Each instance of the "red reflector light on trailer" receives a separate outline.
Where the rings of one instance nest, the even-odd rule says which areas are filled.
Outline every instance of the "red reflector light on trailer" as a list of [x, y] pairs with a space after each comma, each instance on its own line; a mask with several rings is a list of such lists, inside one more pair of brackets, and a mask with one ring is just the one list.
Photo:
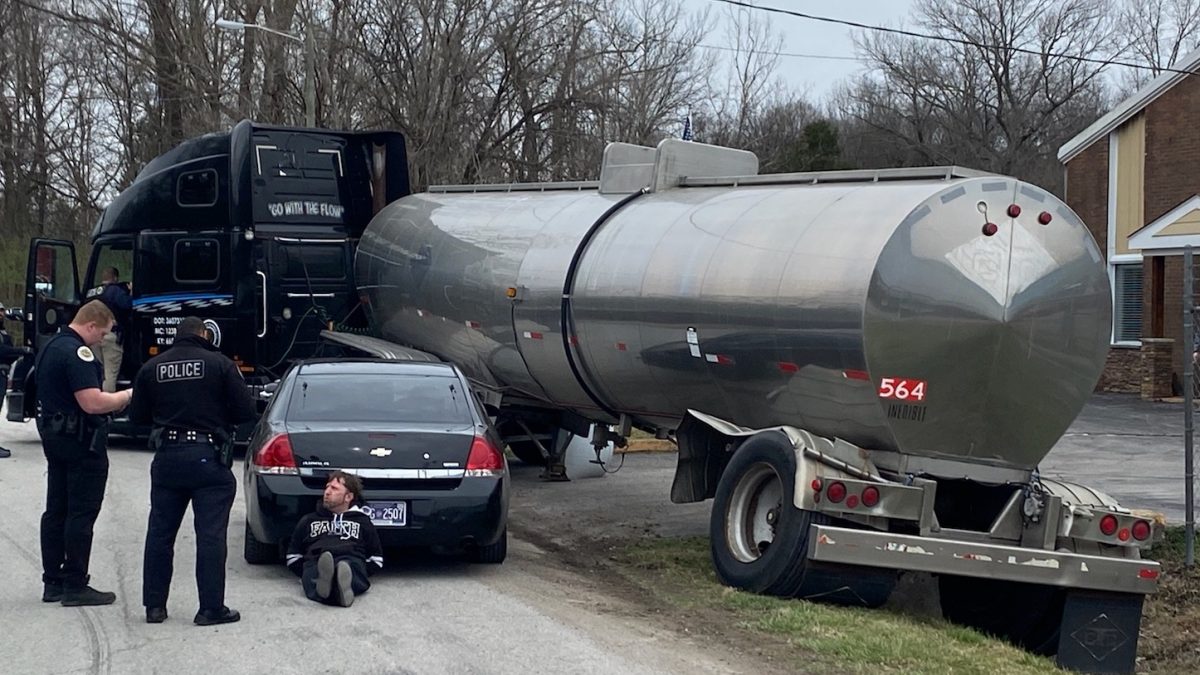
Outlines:
[[1139, 578], [1151, 580], [1157, 580], [1160, 574], [1159, 570], [1148, 568], [1140, 569], [1138, 573]]
[[810, 483], [812, 490], [819, 492], [822, 488], [822, 481], [819, 479], [813, 479]]
[[851, 494], [846, 499], [846, 506], [849, 508], [856, 508], [859, 503], [859, 496]]
[[1132, 526], [1131, 531], [1133, 538], [1139, 541], [1144, 541], [1150, 537], [1152, 530], [1150, 523], [1144, 520], [1138, 520]]
[[1117, 518], [1111, 514], [1107, 514], [1100, 519], [1099, 528], [1102, 534], [1106, 536], [1111, 536], [1116, 533], [1119, 525]]
[[873, 507], [879, 503], [880, 499], [880, 493], [877, 487], [869, 486], [862, 491], [861, 499], [864, 506], [869, 507]]
[[1131, 535], [1129, 528], [1121, 528], [1118, 534], [1118, 539], [1123, 542], [1129, 540]]
[[834, 503], [841, 503], [846, 496], [847, 492], [845, 484], [839, 481], [832, 482], [826, 491], [827, 498]]

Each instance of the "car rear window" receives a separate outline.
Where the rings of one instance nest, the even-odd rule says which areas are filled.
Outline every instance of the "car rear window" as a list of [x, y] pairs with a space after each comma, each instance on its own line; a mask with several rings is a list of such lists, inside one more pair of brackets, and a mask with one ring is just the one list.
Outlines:
[[287, 420], [301, 422], [378, 422], [473, 423], [469, 410], [469, 403], [459, 381], [453, 378], [421, 375], [323, 375], [302, 375], [297, 379], [288, 408]]

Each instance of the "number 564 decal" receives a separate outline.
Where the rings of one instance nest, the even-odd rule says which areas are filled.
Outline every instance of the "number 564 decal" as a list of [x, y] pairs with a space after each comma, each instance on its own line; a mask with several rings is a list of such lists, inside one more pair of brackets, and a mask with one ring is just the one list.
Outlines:
[[922, 380], [889, 377], [885, 377], [880, 381], [879, 390], [879, 397], [887, 399], [893, 399], [905, 401], [923, 401], [926, 395], [926, 382]]

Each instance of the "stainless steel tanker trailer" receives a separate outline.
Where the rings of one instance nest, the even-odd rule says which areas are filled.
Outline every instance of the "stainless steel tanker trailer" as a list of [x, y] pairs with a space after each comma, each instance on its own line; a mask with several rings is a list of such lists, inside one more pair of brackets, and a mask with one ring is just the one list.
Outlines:
[[380, 338], [455, 362], [467, 372], [501, 423], [532, 441], [555, 427], [590, 433], [598, 445], [625, 437], [633, 426], [678, 440], [679, 460], [670, 498], [677, 503], [713, 499], [710, 546], [717, 575], [726, 584], [756, 592], [874, 606], [884, 603], [901, 570], [934, 573], [946, 617], [1003, 636], [1079, 670], [1132, 670], [1144, 594], [1155, 592], [1160, 566], [1139, 556], [1162, 528], [1087, 487], [1039, 476], [1037, 466], [1082, 408], [1098, 379], [1109, 344], [1112, 302], [1102, 254], [1080, 219], [1054, 195], [1016, 179], [951, 167], [757, 176], [757, 158], [744, 151], [670, 140], [654, 148], [612, 144], [597, 182], [443, 187], [401, 198], [375, 215], [356, 253], [356, 282]]

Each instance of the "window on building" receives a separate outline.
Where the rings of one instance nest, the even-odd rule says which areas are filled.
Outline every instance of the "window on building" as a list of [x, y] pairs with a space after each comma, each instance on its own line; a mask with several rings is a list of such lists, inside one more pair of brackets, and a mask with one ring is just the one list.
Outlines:
[[1113, 339], [1114, 343], [1139, 343], [1142, 333], [1143, 297], [1142, 293], [1143, 283], [1143, 267], [1141, 263], [1127, 263], [1113, 265], [1114, 301], [1114, 319]]

